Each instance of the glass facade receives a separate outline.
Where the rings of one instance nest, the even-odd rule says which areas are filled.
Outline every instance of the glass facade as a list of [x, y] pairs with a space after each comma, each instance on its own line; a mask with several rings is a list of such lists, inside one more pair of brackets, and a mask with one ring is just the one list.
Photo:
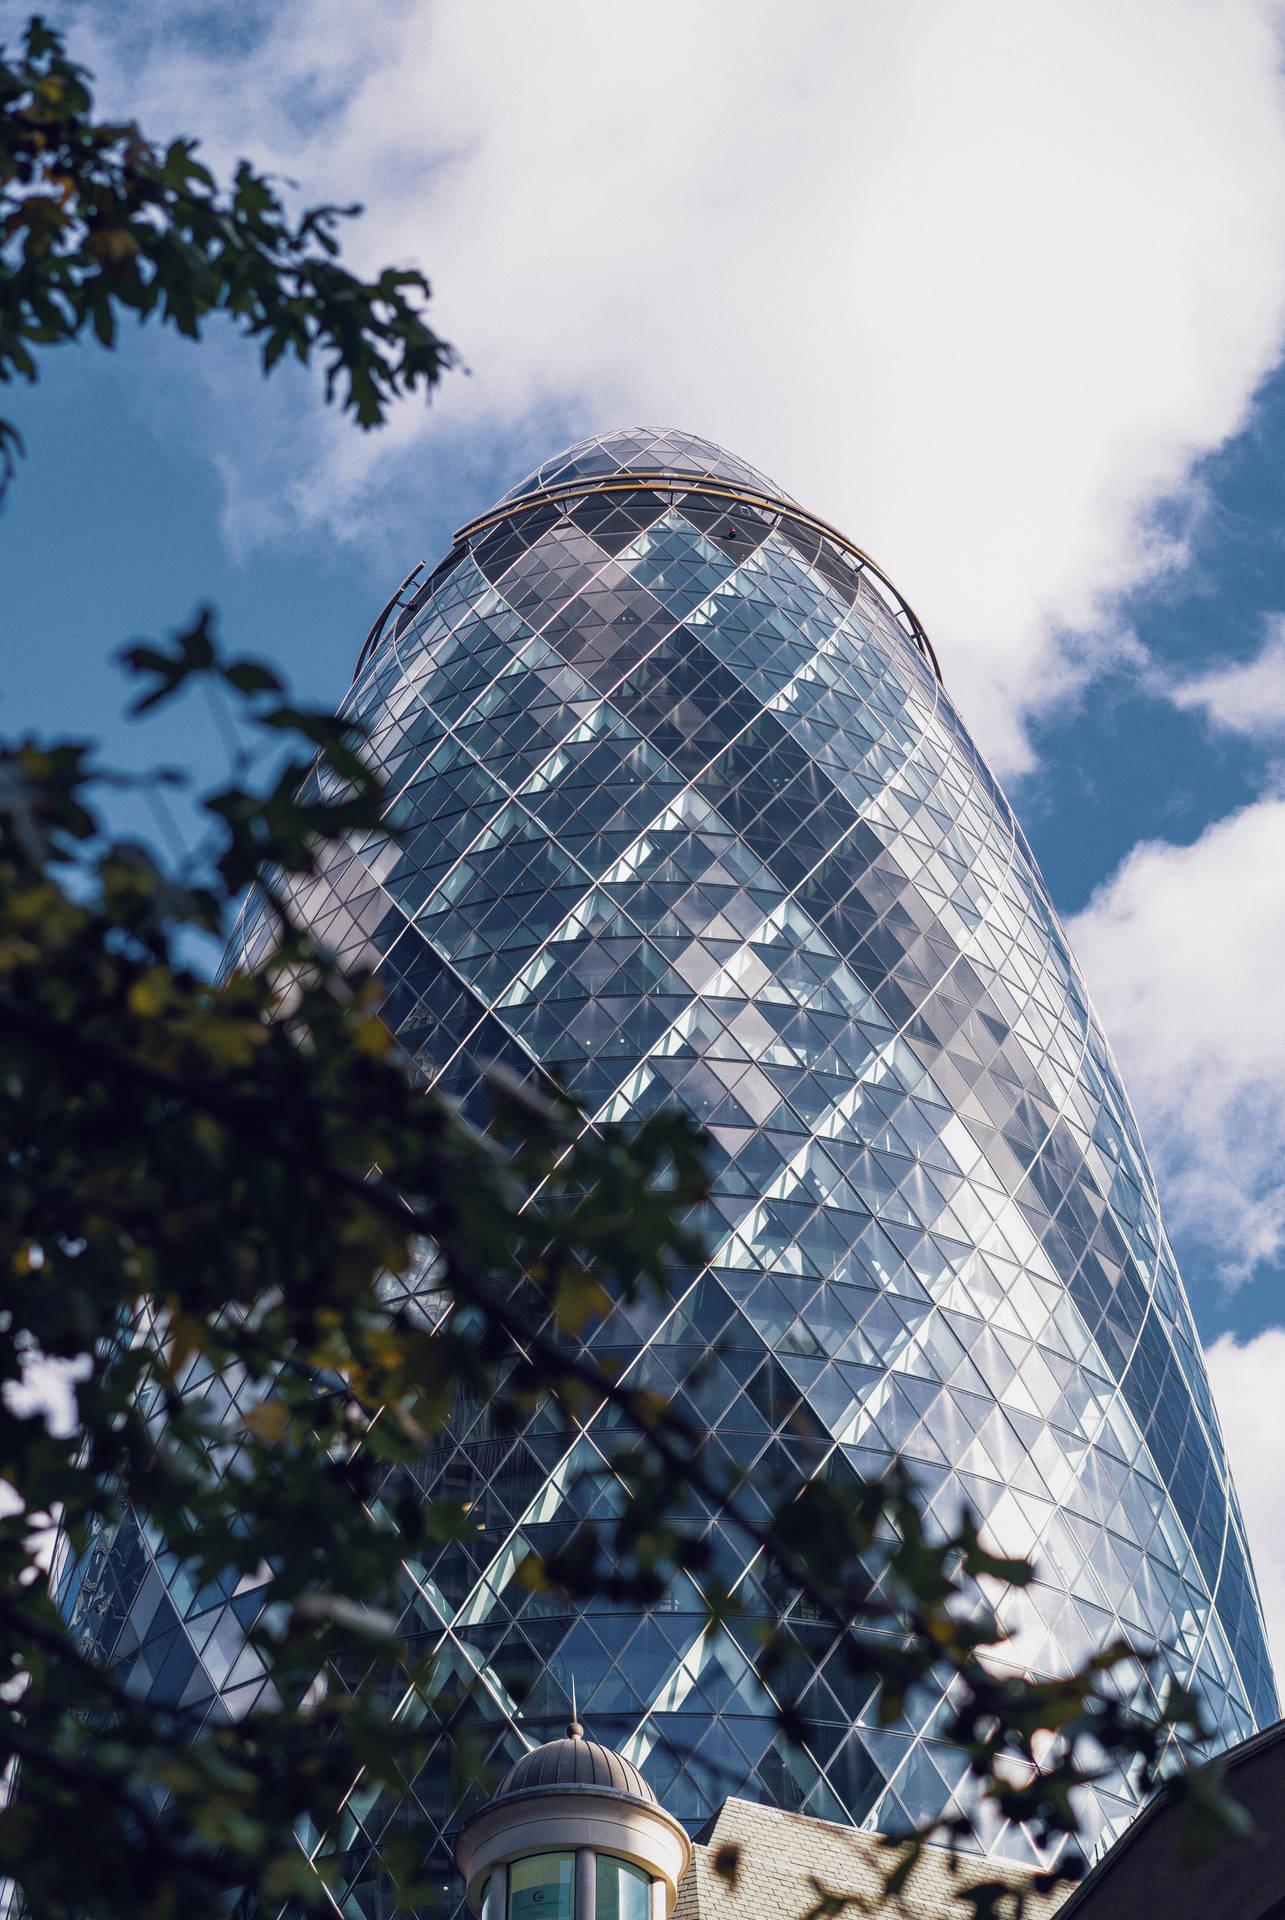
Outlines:
[[[474, 526], [365, 650], [347, 709], [366, 723], [407, 836], [396, 846], [355, 839], [298, 893], [298, 908], [343, 956], [380, 961], [392, 1024], [421, 1071], [482, 1118], [481, 1064], [556, 1075], [603, 1121], [680, 1101], [710, 1129], [716, 1166], [708, 1266], [686, 1277], [670, 1312], [620, 1312], [592, 1341], [703, 1421], [712, 1447], [760, 1476], [911, 1464], [943, 1523], [971, 1501], [1001, 1548], [1033, 1557], [1039, 1577], [1011, 1613], [1018, 1657], [1035, 1673], [1058, 1672], [1119, 1633], [1162, 1649], [1164, 1664], [1197, 1687], [1227, 1743], [1278, 1714], [1258, 1601], [1196, 1336], [1128, 1101], [1022, 832], [949, 701], [913, 615], [866, 558], [742, 463], [693, 437], [633, 430], [589, 441], [547, 463]], [[942, 1809], [963, 1768], [936, 1736], [939, 1701], [886, 1729], [832, 1662], [809, 1680], [805, 1750], [783, 1741], [734, 1632], [705, 1632], [695, 1590], [679, 1583], [652, 1609], [556, 1606], [512, 1577], [527, 1550], [610, 1503], [614, 1430], [560, 1431], [541, 1415], [516, 1439], [493, 1432], [485, 1406], [465, 1405], [425, 1467], [425, 1486], [473, 1498], [477, 1538], [407, 1570], [407, 1631], [468, 1687], [497, 1760], [512, 1760], [566, 1720], [572, 1679], [592, 1733], [639, 1764], [667, 1808], [695, 1828], [731, 1793], [834, 1820], [889, 1826]], [[139, 1682], [234, 1712], [263, 1685], [240, 1639], [256, 1593], [191, 1594], [129, 1530], [68, 1577], [66, 1605]], [[392, 1810], [354, 1799], [346, 1828], [324, 1844], [345, 1854], [344, 1913], [378, 1911], [368, 1859]], [[444, 1868], [454, 1808], [444, 1749], [417, 1782], [411, 1815]], [[712, 1526], [713, 1563], [758, 1614], [778, 1605], [738, 1539]], [[230, 956], [257, 953], [268, 927], [252, 898]], [[1104, 1786], [1096, 1815], [1108, 1831], [1132, 1808]], [[1021, 1858], [1022, 1836], [996, 1830], [984, 1844]]]

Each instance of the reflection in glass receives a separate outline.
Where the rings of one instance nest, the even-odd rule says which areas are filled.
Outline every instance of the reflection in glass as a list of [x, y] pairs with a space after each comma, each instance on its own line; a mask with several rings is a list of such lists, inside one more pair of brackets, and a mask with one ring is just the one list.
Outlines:
[[616, 1857], [599, 1853], [596, 1864], [596, 1920], [650, 1920], [650, 1878], [645, 1872], [630, 1863]]
[[509, 1869], [508, 1920], [573, 1920], [574, 1855], [569, 1852], [540, 1854], [512, 1863]]

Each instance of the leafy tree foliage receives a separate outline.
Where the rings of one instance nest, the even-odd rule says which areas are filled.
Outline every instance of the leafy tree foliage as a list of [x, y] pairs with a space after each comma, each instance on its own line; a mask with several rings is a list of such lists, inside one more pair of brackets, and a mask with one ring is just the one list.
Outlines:
[[[386, 267], [374, 281], [363, 281], [339, 263], [336, 227], [361, 209], [320, 206], [292, 220], [270, 180], [242, 160], [230, 188], [221, 190], [190, 139], [171, 140], [163, 149], [147, 139], [136, 124], [96, 121], [87, 72], [67, 58], [61, 36], [35, 15], [16, 58], [0, 57], [0, 258], [5, 282], [0, 308], [0, 382], [37, 378], [38, 350], [79, 337], [88, 328], [109, 348], [124, 314], [158, 318], [194, 340], [211, 314], [224, 313], [259, 342], [265, 372], [287, 354], [307, 363], [315, 353], [324, 361], [328, 398], [338, 393], [363, 427], [380, 425], [392, 400], [435, 383], [455, 356], [423, 318], [429, 287], [419, 271]], [[22, 444], [13, 424], [0, 419], [0, 489]]]
[[[265, 748], [203, 802], [210, 832], [201, 854], [175, 867], [109, 830], [102, 803], [111, 781], [83, 742], [11, 742], [0, 753], [0, 1460], [13, 1507], [0, 1521], [0, 1865], [39, 1920], [200, 1920], [240, 1897], [307, 1906], [320, 1888], [293, 1835], [303, 1820], [324, 1834], [356, 1777], [395, 1796], [417, 1768], [430, 1730], [460, 1723], [463, 1706], [394, 1635], [402, 1563], [470, 1531], [460, 1503], [418, 1494], [412, 1471], [462, 1392], [490, 1402], [501, 1430], [546, 1403], [569, 1425], [608, 1402], [618, 1436], [616, 1512], [525, 1565], [530, 1584], [653, 1599], [680, 1570], [698, 1582], [713, 1620], [736, 1615], [703, 1540], [715, 1512], [756, 1542], [778, 1595], [799, 1594], [887, 1722], [928, 1675], [952, 1675], [950, 1737], [966, 1752], [978, 1792], [1064, 1850], [1059, 1872], [1077, 1871], [1075, 1786], [1119, 1765], [1148, 1787], [1177, 1741], [1201, 1737], [1194, 1702], [1175, 1688], [1161, 1712], [1134, 1710], [1126, 1698], [1147, 1657], [1111, 1646], [1061, 1682], [1030, 1684], [994, 1661], [1000, 1632], [982, 1594], [1029, 1581], [1030, 1567], [988, 1553], [968, 1515], [949, 1539], [930, 1534], [908, 1477], [750, 1486], [714, 1464], [683, 1410], [603, 1368], [582, 1337], [615, 1303], [667, 1292], [673, 1269], [701, 1259], [694, 1219], [705, 1184], [701, 1134], [679, 1113], [589, 1131], [571, 1103], [494, 1077], [495, 1125], [484, 1137], [417, 1084], [380, 1020], [378, 980], [342, 966], [285, 910], [286, 888], [336, 836], [385, 831], [381, 787], [351, 726], [294, 705], [269, 667], [221, 653], [206, 614], [170, 644], [130, 650], [142, 711], [206, 684]], [[451, 356], [422, 319], [423, 279], [393, 270], [361, 283], [336, 262], [333, 208], [289, 222], [269, 185], [244, 164], [223, 194], [183, 140], [159, 153], [134, 127], [96, 124], [86, 77], [39, 19], [0, 69], [0, 377], [35, 377], [38, 350], [91, 327], [109, 345], [120, 313], [156, 314], [195, 337], [206, 315], [226, 311], [261, 342], [265, 368], [286, 352], [327, 354], [329, 384], [368, 426], [399, 393], [434, 383]], [[129, 1512], [199, 1586], [232, 1572], [262, 1581], [269, 1602], [252, 1639], [271, 1679], [270, 1700], [237, 1722], [201, 1729], [181, 1706], [136, 1698], [68, 1629], [43, 1578], [53, 1526], [74, 1554]], [[259, 971], [212, 982], [190, 962], [195, 941], [225, 932], [239, 895], [258, 873], [278, 913], [277, 949]], [[788, 1629], [762, 1628], [758, 1664], [794, 1737], [813, 1656]], [[76, 1369], [75, 1416], [64, 1432], [22, 1393], [52, 1363]], [[1236, 1821], [1208, 1767], [1186, 1775], [1196, 1840]], [[408, 1907], [429, 1899], [413, 1850], [392, 1842], [383, 1863]], [[892, 1890], [911, 1876], [924, 1833], [889, 1858]], [[353, 1692], [316, 1685], [330, 1665], [368, 1676]], [[980, 1879], [968, 1895], [982, 1914], [1014, 1896]], [[226, 1384], [223, 1397], [184, 1392], [196, 1378]], [[416, 1287], [394, 1305], [388, 1277], [408, 1275]]]

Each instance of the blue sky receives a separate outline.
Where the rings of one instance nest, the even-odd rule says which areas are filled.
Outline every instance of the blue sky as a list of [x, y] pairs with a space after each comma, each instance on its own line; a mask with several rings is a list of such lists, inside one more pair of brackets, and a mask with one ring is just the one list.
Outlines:
[[1190, 843], [1209, 825], [1273, 787], [1282, 740], [1268, 732], [1253, 738], [1211, 725], [1203, 710], [1179, 707], [1169, 695], [1169, 680], [1188, 681], [1216, 662], [1247, 661], [1261, 652], [1266, 625], [1285, 604], [1285, 374], [1279, 368], [1256, 390], [1246, 428], [1194, 466], [1193, 480], [1208, 491], [1204, 512], [1190, 540], [1188, 561], [1171, 575], [1118, 601], [1118, 617], [1132, 628], [1148, 657], [1146, 670], [1133, 658], [1097, 681], [1090, 696], [1050, 715], [1033, 728], [1039, 771], [1013, 789], [1061, 912], [1076, 913], [1140, 838]]
[[114, 650], [213, 601], [230, 644], [275, 660], [308, 699], [337, 702], [370, 619], [397, 580], [541, 457], [583, 434], [640, 420], [709, 434], [765, 470], [875, 554], [924, 617], [960, 707], [1006, 783], [1080, 954], [1142, 1120], [1221, 1401], [1270, 1605], [1285, 1624], [1285, 1555], [1269, 1538], [1285, 1481], [1285, 1019], [1278, 979], [1285, 920], [1285, 116], [1278, 7], [1250, 0], [1059, 4], [818, 5], [796, 24], [764, 4], [654, 5], [642, 35], [622, 8], [372, 0], [357, 19], [336, 0], [286, 0], [271, 9], [140, 5], [122, 39], [115, 9], [91, 1], [62, 10], [112, 109], [139, 113], [157, 130], [201, 132], [220, 167], [244, 149], [298, 182], [304, 198], [364, 199], [355, 260], [415, 259], [435, 278], [438, 320], [469, 362], [431, 409], [409, 404], [377, 438], [327, 415], [312, 381], [290, 372], [264, 386], [248, 349], [222, 331], [200, 352], [151, 332], [50, 358], [40, 387], [2, 396], [30, 448], [2, 516], [5, 727], [96, 736], [113, 761], [177, 760], [213, 779], [224, 757], [210, 714], [196, 704], [145, 730], [125, 727]]

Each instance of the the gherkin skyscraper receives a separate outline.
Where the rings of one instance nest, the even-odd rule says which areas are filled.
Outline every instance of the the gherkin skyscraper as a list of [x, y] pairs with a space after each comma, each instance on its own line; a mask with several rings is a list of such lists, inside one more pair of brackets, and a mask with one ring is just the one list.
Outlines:
[[[717, 1227], [709, 1262], [663, 1320], [618, 1315], [599, 1338], [707, 1424], [713, 1444], [747, 1467], [819, 1469], [835, 1448], [868, 1471], [901, 1454], [949, 1523], [967, 1498], [1004, 1549], [1033, 1557], [1039, 1574], [1018, 1618], [1020, 1656], [1034, 1672], [1058, 1672], [1118, 1634], [1159, 1647], [1230, 1743], [1278, 1714], [1256, 1592], [1196, 1336], [1158, 1209], [1154, 1183], [1111, 1057], [1021, 831], [951, 705], [918, 621], [866, 556], [740, 461], [691, 436], [633, 429], [583, 443], [544, 465], [469, 528], [419, 589], [408, 587], [364, 648], [348, 709], [365, 721], [409, 835], [397, 846], [347, 847], [299, 896], [300, 909], [342, 955], [380, 958], [389, 1018], [422, 1070], [470, 1105], [481, 1063], [550, 1070], [600, 1118], [623, 1119], [676, 1099], [703, 1120], [715, 1142]], [[962, 1767], [933, 1734], [933, 1714], [888, 1730], [868, 1723], [844, 1679], [821, 1666], [805, 1700], [811, 1731], [804, 1753], [781, 1741], [733, 1636], [706, 1633], [696, 1594], [676, 1586], [655, 1609], [556, 1608], [512, 1578], [526, 1547], [594, 1506], [612, 1436], [548, 1428], [500, 1440], [480, 1406], [463, 1409], [428, 1478], [475, 1499], [477, 1539], [407, 1573], [411, 1630], [474, 1688], [499, 1757], [557, 1732], [572, 1677], [595, 1735], [637, 1762], [671, 1811], [695, 1827], [731, 1792], [829, 1818], [888, 1826], [941, 1810]], [[252, 1594], [195, 1618], [138, 1539], [94, 1571], [93, 1604], [119, 1659], [195, 1699], [252, 1697], [257, 1682], [237, 1639]], [[377, 1911], [366, 1861], [389, 1810], [354, 1800], [346, 1832], [345, 1914]], [[426, 1844], [445, 1866], [452, 1806], [444, 1751], [417, 1785]], [[727, 1542], [719, 1570], [769, 1605], [740, 1546]], [[251, 900], [235, 951], [268, 937]], [[1131, 1809], [1103, 1790], [1099, 1814], [1108, 1827]]]

